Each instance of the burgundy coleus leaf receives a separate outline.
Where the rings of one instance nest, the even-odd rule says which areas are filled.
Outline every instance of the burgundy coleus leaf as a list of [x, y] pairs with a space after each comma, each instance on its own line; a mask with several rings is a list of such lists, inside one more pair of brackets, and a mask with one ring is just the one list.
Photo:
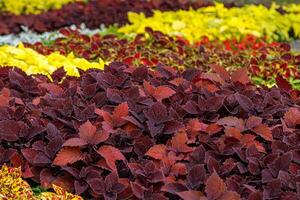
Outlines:
[[248, 75], [248, 72], [246, 67], [245, 67], [238, 69], [234, 72], [231, 75], [231, 80], [234, 82], [238, 82], [243, 84], [247, 84], [250, 83], [250, 79]]
[[80, 138], [71, 138], [69, 139], [61, 146], [66, 147], [81, 147], [89, 144], [84, 140]]
[[236, 117], [228, 116], [230, 117], [225, 117], [218, 120], [217, 123], [219, 125], [221, 125], [231, 127], [237, 128], [238, 130], [243, 131], [245, 129], [245, 125], [243, 120]]
[[103, 110], [99, 109], [95, 109], [95, 113], [103, 118], [104, 121], [102, 123], [102, 128], [104, 131], [104, 132], [108, 133], [113, 132], [114, 128], [113, 126], [113, 122], [112, 115], [109, 113]]
[[53, 159], [53, 164], [56, 165], [61, 166], [65, 166], [69, 164], [72, 164], [76, 162], [84, 159], [85, 157], [84, 155], [79, 148], [75, 147], [64, 147], [58, 152], [54, 160]]
[[201, 89], [205, 89], [211, 93], [215, 93], [215, 92], [219, 91], [219, 87], [216, 84], [209, 80], [201, 79], [203, 80], [200, 80], [197, 82], [195, 84], [196, 87]]
[[184, 79], [182, 78], [176, 78], [168, 82], [176, 86], [178, 86], [184, 83]]
[[273, 180], [268, 183], [267, 184], [264, 188], [263, 193], [263, 199], [272, 199], [280, 197], [281, 192], [282, 194], [281, 185], [281, 181], [279, 179], [275, 179]]
[[268, 141], [273, 141], [273, 137], [271, 129], [266, 125], [265, 124], [261, 124], [257, 126], [252, 130], [255, 132], [255, 133], [264, 139]]
[[74, 182], [73, 178], [67, 175], [63, 175], [58, 177], [51, 183], [54, 185], [61, 187], [63, 190], [68, 191], [73, 191], [74, 189]]
[[214, 65], [216, 64], [210, 66], [214, 72], [215, 72], [222, 78], [227, 81], [230, 80], [230, 73], [226, 71], [227, 70], [223, 67], [219, 65]]
[[243, 135], [242, 134], [239, 129], [231, 127], [227, 127], [229, 128], [225, 128], [224, 133], [225, 131], [225, 136], [228, 137], [234, 138], [240, 141]]
[[171, 146], [176, 152], [180, 152], [184, 153], [191, 152], [195, 149], [194, 148], [190, 147], [187, 145], [188, 139], [186, 132], [182, 131], [177, 133], [172, 137], [171, 142]]
[[206, 128], [205, 132], [209, 134], [211, 136], [218, 133], [222, 130], [222, 126], [221, 126], [216, 123], [212, 123], [214, 124], [209, 124]]
[[21, 167], [23, 164], [24, 163], [23, 158], [19, 153], [16, 152], [11, 156], [10, 161], [14, 168], [15, 167]]
[[226, 200], [241, 200], [241, 198], [239, 194], [235, 192], [226, 190], [228, 189], [225, 183], [219, 176], [215, 171], [207, 180], [206, 182], [205, 191], [208, 199], [215, 200], [219, 199]]
[[24, 168], [24, 170], [22, 172], [22, 177], [25, 179], [30, 178], [34, 178], [35, 176], [35, 174], [33, 174], [32, 170], [29, 165], [29, 163], [25, 163]]
[[128, 166], [132, 174], [137, 178], [139, 178], [143, 180], [144, 181], [149, 181], [147, 182], [154, 183], [165, 182], [165, 177], [163, 172], [160, 166], [156, 165], [157, 164], [153, 162], [148, 160], [144, 160], [146, 161], [141, 163], [142, 164], [136, 163], [129, 163]]
[[189, 140], [189, 143], [194, 143], [196, 141], [197, 137], [200, 133], [200, 131], [206, 132], [205, 131], [207, 127], [207, 125], [201, 122], [197, 119], [191, 119], [188, 123], [186, 127]]
[[173, 183], [169, 183], [163, 186], [162, 185], [161, 191], [167, 192], [173, 194], [177, 194], [179, 192], [186, 191], [187, 189], [187, 188], [184, 184], [175, 182], [171, 182]]
[[147, 189], [141, 185], [137, 183], [133, 182], [131, 182], [131, 187], [133, 195], [139, 199], [144, 199], [145, 194], [144, 194]]
[[64, 91], [59, 85], [52, 83], [41, 83], [37, 86], [41, 89], [44, 89], [50, 93], [56, 95], [62, 95]]
[[204, 164], [205, 156], [205, 152], [206, 152], [205, 148], [201, 145], [197, 147], [189, 156], [189, 161], [194, 164]]
[[188, 173], [187, 179], [190, 186], [194, 189], [198, 188], [204, 181], [205, 180], [206, 172], [204, 165], [200, 165], [200, 164], [192, 167]]
[[214, 73], [210, 72], [212, 73], [203, 73], [201, 74], [201, 78], [205, 80], [206, 79], [211, 81], [212, 82], [217, 83], [224, 84], [224, 79], [219, 76], [218, 74]]
[[52, 182], [56, 179], [56, 176], [52, 173], [50, 169], [46, 168], [44, 168], [40, 173], [40, 182], [42, 187], [45, 188], [50, 188], [52, 186]]
[[123, 119], [129, 115], [129, 108], [127, 103], [125, 102], [126, 103], [122, 103], [117, 106], [114, 110], [112, 117], [113, 123], [115, 127], [118, 127], [123, 125], [127, 122], [125, 121], [127, 120]]
[[4, 88], [1, 90], [0, 101], [0, 107], [7, 107], [9, 106], [10, 96], [10, 90], [8, 88]]
[[202, 192], [193, 190], [188, 191], [178, 192], [177, 191], [177, 195], [184, 200], [205, 200], [205, 197]]
[[79, 181], [75, 180], [74, 185], [76, 195], [77, 194], [83, 194], [88, 188], [89, 187], [87, 183], [83, 181]]
[[155, 89], [155, 90], [152, 96], [158, 101], [162, 101], [162, 100], [170, 97], [176, 93], [174, 90], [168, 87], [164, 86], [160, 86], [156, 88]]
[[224, 193], [218, 200], [241, 200], [241, 196], [237, 193], [232, 191], [228, 191]]
[[149, 156], [155, 159], [161, 160], [167, 155], [166, 146], [162, 144], [157, 144], [159, 145], [155, 145], [150, 148], [145, 155]]
[[284, 114], [284, 118], [283, 116], [285, 122], [288, 127], [294, 127], [298, 124], [300, 124], [300, 111], [296, 108], [291, 108]]
[[256, 149], [260, 152], [262, 153], [266, 153], [265, 147], [258, 141], [255, 140], [256, 138], [257, 137], [251, 134], [244, 134], [241, 139], [241, 142], [244, 147], [249, 147], [253, 145], [255, 145]]
[[97, 109], [95, 111], [96, 114], [103, 117], [104, 121], [104, 126], [106, 127], [106, 131], [109, 131], [113, 129], [113, 127], [119, 127], [125, 124], [126, 124], [127, 120], [125, 119], [128, 117], [129, 113], [129, 108], [127, 103], [125, 102], [120, 104], [114, 109], [114, 110], [112, 114], [109, 113], [103, 110]]
[[254, 116], [250, 116], [246, 121], [246, 127], [249, 129], [255, 128], [256, 127], [262, 123], [262, 118]]
[[87, 143], [92, 144], [97, 144], [104, 141], [108, 139], [109, 135], [108, 133], [102, 132], [97, 131], [97, 130], [96, 126], [92, 125], [90, 121], [88, 119], [88, 121], [80, 126], [78, 130], [79, 130], [79, 134], [80, 138], [87, 142]]
[[215, 200], [220, 198], [227, 190], [226, 184], [225, 183], [219, 176], [215, 171], [207, 180], [205, 184], [205, 192], [209, 200], [210, 199]]
[[148, 109], [150, 110], [144, 111], [145, 116], [149, 121], [154, 123], [156, 124], [160, 124], [166, 122], [170, 120], [170, 116], [168, 115], [168, 111], [166, 106], [160, 102], [156, 102]]
[[25, 148], [21, 149], [22, 154], [29, 163], [33, 164], [33, 162], [35, 158], [36, 154], [37, 156], [38, 151], [35, 150], [30, 148]]
[[114, 171], [115, 172], [112, 172], [108, 175], [106, 176], [104, 181], [106, 186], [106, 191], [104, 196], [106, 200], [107, 199], [111, 198], [111, 196], [116, 196], [117, 198], [117, 195], [126, 189], [126, 186], [120, 182], [118, 174]]
[[175, 176], [186, 175], [188, 173], [187, 170], [186, 164], [182, 163], [176, 163], [171, 167], [170, 174], [171, 174]]
[[276, 79], [276, 83], [278, 87], [287, 92], [291, 91], [292, 89], [292, 85], [286, 80], [281, 76], [277, 76]]
[[158, 101], [162, 101], [162, 100], [170, 97], [176, 93], [174, 90], [166, 86], [162, 86], [154, 87], [149, 83], [150, 82], [144, 81], [144, 88], [146, 92], [147, 93], [153, 97]]
[[116, 148], [112, 146], [108, 145], [103, 145], [105, 146], [101, 146], [97, 151], [105, 160], [108, 166], [114, 171], [116, 171], [117, 170], [115, 162], [118, 160], [125, 161], [126, 161], [126, 159], [119, 149]]
[[4, 121], [0, 121], [0, 140], [2, 140], [6, 141], [11, 142], [19, 140], [19, 136], [20, 128], [19, 123], [13, 120], [2, 120]]
[[97, 130], [96, 126], [92, 125], [90, 121], [85, 122], [87, 123], [82, 124], [79, 128], [79, 138], [71, 138], [66, 141], [63, 145], [65, 147], [81, 147], [90, 144], [97, 144], [104, 141], [108, 139], [109, 135], [108, 133], [102, 132], [97, 132]]
[[253, 111], [254, 107], [254, 105], [251, 99], [244, 95], [237, 93], [233, 96], [235, 96], [235, 98], [242, 108], [243, 109], [247, 112], [250, 113]]
[[203, 123], [202, 123], [197, 119], [192, 119], [188, 122], [187, 127], [187, 129], [188, 131], [193, 133], [195, 132], [204, 131], [206, 129], [207, 125]]

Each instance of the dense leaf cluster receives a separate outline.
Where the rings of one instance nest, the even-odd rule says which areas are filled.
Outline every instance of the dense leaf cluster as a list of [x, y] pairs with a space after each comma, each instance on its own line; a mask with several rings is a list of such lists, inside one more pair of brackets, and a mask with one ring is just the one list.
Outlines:
[[246, 5], [240, 8], [227, 8], [222, 4], [219, 3], [212, 7], [206, 7], [195, 10], [181, 11], [183, 10], [166, 12], [154, 11], [153, 16], [148, 17], [141, 13], [128, 12], [128, 19], [130, 23], [120, 28], [119, 31], [126, 34], [133, 34], [144, 33], [146, 27], [150, 27], [155, 30], [160, 31], [166, 34], [174, 36], [181, 36], [187, 39], [191, 42], [196, 42], [204, 36], [206, 36], [210, 39], [217, 39], [223, 41], [227, 39], [236, 38], [240, 39], [247, 34], [252, 34], [258, 37], [262, 37], [266, 36], [268, 41], [285, 41], [300, 37], [300, 25], [299, 21], [300, 17], [300, 6], [295, 4], [287, 5], [284, 8], [285, 13], [280, 12], [278, 5], [274, 4], [270, 9], [263, 6], [250, 5]]
[[0, 13], [0, 34], [17, 33], [21, 31], [21, 26], [25, 26], [37, 32], [51, 31], [63, 27], [73, 25], [73, 24], [78, 25], [85, 23], [88, 28], [99, 28], [101, 24], [110, 25], [115, 23], [124, 24], [128, 22], [127, 15], [127, 11], [142, 12], [149, 16], [152, 14], [152, 10], [170, 10], [187, 9], [191, 7], [197, 8], [204, 6], [213, 5], [212, 0], [199, 0], [193, 1], [187, 0], [183, 1], [179, 0], [166, 1], [160, 0], [153, 0], [149, 1], [143, 0], [133, 0], [129, 1], [117, 0], [91, 0], [86, 3], [82, 2], [75, 2], [64, 6], [58, 10], [47, 11], [36, 15], [31, 14], [21, 15], [17, 15], [6, 13]]
[[267, 199], [283, 199], [296, 200], [300, 194], [299, 123], [300, 125], [299, 93], [291, 90], [287, 82], [279, 78], [278, 82], [281, 88], [257, 88], [251, 84], [245, 67], [229, 74], [223, 67], [215, 66], [210, 74], [197, 69], [188, 69], [180, 72], [168, 67], [157, 67], [155, 71], [146, 67], [132, 67], [114, 61], [104, 71], [94, 70], [83, 72], [79, 78], [69, 77], [63, 78], [66, 74], [61, 68], [52, 75], [53, 83], [45, 76], [30, 77], [17, 69], [7, 68], [0, 68], [0, 164], [7, 163], [14, 166], [22, 166], [23, 177], [39, 183], [44, 187], [49, 187], [54, 184], [88, 198], [123, 199], [199, 199], [219, 200], [248, 199], [252, 200]]
[[45, 11], [53, 9], [59, 9], [64, 5], [77, 0], [22, 0], [14, 1], [6, 0], [2, 0], [0, 6], [0, 10], [1, 12], [5, 12], [12, 13], [17, 15], [22, 14], [37, 14], [42, 12]]
[[252, 79], [258, 84], [262, 84], [270, 86], [274, 86], [276, 76], [280, 75], [289, 80], [295, 88], [300, 89], [300, 84], [297, 80], [300, 76], [298, 69], [300, 62], [300, 55], [291, 51], [290, 45], [282, 43], [267, 43], [264, 39], [255, 37], [250, 35], [246, 36], [239, 41], [235, 39], [227, 40], [221, 42], [216, 40], [210, 41], [205, 37], [193, 45], [188, 43], [184, 38], [173, 38], [160, 32], [147, 29], [147, 35], [139, 35], [132, 39], [121, 39], [116, 36], [112, 35], [101, 36], [97, 34], [90, 37], [68, 29], [60, 29], [61, 33], [66, 37], [58, 38], [49, 45], [45, 45], [41, 43], [29, 44], [26, 45], [42, 54], [47, 55], [57, 51], [65, 55], [73, 52], [75, 56], [84, 58], [90, 61], [96, 61], [100, 58], [107, 62], [118, 61], [138, 67], [144, 65], [149, 67], [162, 66], [174, 67], [178, 69], [189, 68], [199, 68], [205, 71], [211, 71], [211, 65], [219, 65], [231, 71], [241, 67], [247, 67], [251, 74]]

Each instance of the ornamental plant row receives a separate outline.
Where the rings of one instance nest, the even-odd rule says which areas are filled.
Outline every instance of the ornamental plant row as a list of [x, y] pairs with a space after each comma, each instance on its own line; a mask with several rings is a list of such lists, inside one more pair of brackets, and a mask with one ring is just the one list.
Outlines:
[[234, 37], [239, 39], [248, 34], [254, 35], [258, 37], [262, 37], [267, 36], [267, 39], [271, 41], [288, 40], [292, 38], [299, 38], [300, 34], [300, 6], [295, 4], [284, 6], [285, 11], [284, 14], [281, 13], [278, 5], [273, 4], [271, 8], [267, 8], [263, 6], [247, 5], [240, 8], [227, 8], [222, 4], [217, 4], [214, 6], [206, 7], [195, 10], [191, 10], [183, 11], [183, 10], [164, 12], [158, 11], [154, 11], [154, 16], [148, 17], [141, 13], [129, 12], [128, 19], [130, 23], [120, 28], [120, 32], [127, 34], [133, 34], [144, 33], [147, 26], [155, 30], [160, 31], [166, 34], [174, 36], [181, 36], [187, 39], [191, 42], [196, 42], [204, 36], [208, 36], [211, 39], [226, 40]]
[[[0, 35], [19, 32], [22, 31], [21, 26], [25, 26], [36, 32], [52, 31], [59, 28], [74, 25], [79, 25], [83, 23], [89, 28], [99, 28], [101, 24], [110, 25], [117, 23], [121, 25], [128, 22], [127, 16], [127, 12], [131, 11], [136, 12], [143, 12], [148, 16], [152, 15], [152, 10], [169, 10], [188, 9], [192, 7], [196, 9], [204, 6], [213, 5], [212, 0], [203, 0], [189, 1], [174, 0], [170, 1], [156, 0], [147, 1], [139, 0], [124, 1], [118, 0], [93, 0], [86, 2], [76, 2], [65, 5], [60, 9], [43, 12], [39, 14], [27, 14], [17, 15], [9, 13], [0, 13]], [[17, 2], [7, 1], [4, 2], [10, 5], [11, 2], [15, 6]], [[22, 3], [21, 7], [23, 11], [26, 10]], [[29, 5], [33, 5], [31, 0]], [[12, 13], [18, 12], [16, 9]]]
[[299, 135], [298, 130], [300, 122], [299, 93], [292, 90], [287, 82], [278, 78], [279, 88], [257, 88], [250, 83], [246, 68], [242, 68], [230, 73], [221, 67], [214, 67], [210, 74], [197, 69], [188, 69], [180, 72], [168, 67], [158, 67], [155, 71], [146, 67], [138, 68], [114, 61], [104, 71], [92, 70], [83, 73], [78, 78], [66, 77], [63, 68], [52, 74], [52, 82], [45, 76], [28, 76], [18, 69], [0, 68], [1, 91], [0, 100], [0, 165], [6, 163], [15, 167], [22, 166], [23, 178], [40, 184], [46, 188], [54, 184], [62, 187], [66, 190], [81, 195], [85, 198], [126, 199], [222, 199], [226, 200], [239, 199], [298, 199], [300, 194], [299, 185]]
[[70, 29], [61, 29], [60, 32], [65, 36], [55, 40], [49, 45], [45, 45], [41, 43], [29, 44], [24, 45], [33, 49], [42, 54], [47, 55], [55, 52], [59, 52], [65, 56], [73, 52], [75, 56], [84, 58], [90, 61], [94, 61], [98, 62], [99, 57], [107, 62], [118, 61], [137, 67], [143, 66], [154, 67], [158, 65], [163, 66], [174, 67], [178, 69], [191, 68], [198, 68], [204, 71], [211, 71], [213, 66], [218, 65], [222, 66], [229, 71], [233, 71], [241, 67], [247, 67], [250, 73], [252, 80], [257, 84], [261, 84], [269, 86], [273, 86], [277, 75], [282, 76], [290, 82], [294, 88], [300, 89], [299, 82], [296, 80], [300, 78], [298, 68], [300, 61], [300, 54], [292, 51], [290, 45], [283, 43], [274, 42], [270, 43], [264, 39], [249, 35], [244, 37], [240, 40], [232, 39], [221, 42], [217, 40], [210, 40], [205, 37], [193, 44], [182, 38], [173, 38], [162, 33], [148, 28], [146, 34], [141, 35], [128, 39], [124, 39], [111, 35], [101, 36], [97, 34], [90, 37], [79, 33]]
[[0, 11], [3, 12], [12, 13], [17, 15], [24, 14], [37, 14], [42, 12], [45, 11], [53, 9], [60, 9], [63, 5], [76, 1], [81, 1], [79, 0], [20, 0], [18, 1], [2, 0], [0, 6]]

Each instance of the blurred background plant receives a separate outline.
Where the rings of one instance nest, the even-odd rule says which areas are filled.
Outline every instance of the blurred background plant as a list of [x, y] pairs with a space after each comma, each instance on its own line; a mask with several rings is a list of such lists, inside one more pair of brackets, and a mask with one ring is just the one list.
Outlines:
[[300, 2], [299, 0], [216, 0], [216, 2], [225, 3], [223, 4], [234, 6], [243, 6], [245, 4], [256, 4], [256, 5], [260, 4], [264, 5], [268, 7], [270, 7], [272, 3], [281, 4], [279, 5], [293, 4], [291, 3], [299, 4]]

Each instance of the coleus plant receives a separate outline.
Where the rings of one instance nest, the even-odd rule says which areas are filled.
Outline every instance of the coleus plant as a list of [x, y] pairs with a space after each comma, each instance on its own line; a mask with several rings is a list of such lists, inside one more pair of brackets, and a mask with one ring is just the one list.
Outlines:
[[159, 65], [174, 67], [179, 69], [188, 68], [199, 68], [205, 71], [211, 71], [213, 65], [220, 65], [231, 71], [241, 67], [247, 67], [254, 82], [258, 84], [273, 86], [277, 75], [281, 75], [292, 83], [293, 87], [299, 89], [300, 87], [298, 79], [299, 75], [298, 67], [300, 63], [300, 54], [292, 51], [290, 45], [283, 43], [274, 42], [270, 43], [266, 42], [264, 38], [258, 38], [249, 34], [239, 41], [236, 39], [226, 40], [222, 42], [216, 40], [212, 41], [205, 37], [195, 44], [191, 44], [185, 39], [180, 37], [173, 38], [159, 32], [147, 28], [147, 35], [139, 35], [132, 39], [121, 39], [112, 35], [101, 36], [97, 34], [90, 37], [79, 33], [79, 31], [68, 29], [61, 29], [60, 32], [66, 36], [54, 41], [53, 45], [47, 46], [41, 43], [31, 44], [26, 44], [26, 46], [34, 49], [43, 54], [49, 54], [57, 50], [62, 54], [68, 54], [72, 52], [77, 56], [92, 61], [96, 61], [99, 57], [109, 62], [114, 61], [120, 61], [130, 65], [138, 66], [143, 65], [151, 67], [155, 67]]
[[63, 189], [57, 186], [53, 185], [53, 188], [55, 192], [56, 193], [44, 191], [39, 191], [38, 195], [33, 192], [37, 189], [32, 189], [28, 183], [22, 179], [22, 175], [21, 168], [14, 168], [8, 167], [5, 165], [3, 165], [0, 170], [0, 195], [1, 199], [28, 199], [32, 200], [51, 199], [63, 199], [70, 200], [68, 199], [77, 200], [84, 200], [80, 197], [75, 195], [73, 195], [67, 192]]
[[0, 102], [0, 163], [22, 168], [24, 178], [39, 183], [45, 188], [54, 184], [89, 199], [202, 199], [217, 200], [248, 199], [252, 200], [267, 199], [298, 199], [300, 194], [299, 185], [299, 136], [298, 132], [300, 121], [299, 92], [292, 90], [290, 85], [282, 78], [277, 78], [279, 88], [254, 87], [251, 83], [245, 67], [231, 73], [216, 65], [209, 74], [198, 69], [188, 69], [180, 72], [168, 67], [157, 67], [155, 71], [144, 66], [138, 68], [114, 61], [104, 71], [94, 70], [83, 72], [79, 78], [65, 76], [65, 72], [61, 68], [52, 75], [53, 83], [45, 76], [28, 76], [18, 69], [0, 68], [1, 89]]
[[[152, 10], [161, 10], [165, 11], [169, 10], [188, 9], [191, 7], [195, 9], [200, 7], [213, 5], [213, 0], [183, 0], [185, 1], [177, 0], [168, 1], [158, 0], [152, 0], [148, 1], [140, 0], [125, 1], [117, 0], [93, 0], [87, 2], [81, 1], [68, 4], [57, 10], [46, 11], [35, 15], [31, 14], [15, 15], [10, 13], [2, 12], [0, 15], [0, 34], [18, 33], [22, 31], [22, 26], [26, 26], [31, 30], [38, 32], [52, 31], [56, 29], [72, 25], [79, 25], [83, 23], [87, 25], [88, 28], [99, 28], [101, 24], [112, 25], [116, 23], [120, 25], [124, 24], [128, 22], [127, 16], [127, 12], [131, 11], [136, 12], [142, 12], [149, 16], [153, 15]], [[14, 5], [19, 2], [13, 2]], [[22, 12], [26, 10], [22, 8]]]

